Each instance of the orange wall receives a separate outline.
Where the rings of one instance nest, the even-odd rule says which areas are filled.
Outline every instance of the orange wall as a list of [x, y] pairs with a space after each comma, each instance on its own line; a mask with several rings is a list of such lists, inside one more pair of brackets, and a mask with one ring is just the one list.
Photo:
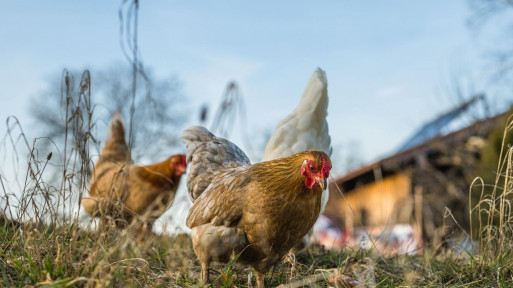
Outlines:
[[[411, 188], [411, 181], [409, 176], [405, 173], [401, 173], [386, 178], [378, 182], [371, 183], [357, 188], [350, 191], [344, 191], [345, 199], [341, 197], [338, 200], [337, 206], [340, 218], [344, 220], [346, 228], [353, 232], [353, 227], [358, 227], [361, 220], [361, 209], [366, 209], [367, 213], [367, 226], [378, 226], [388, 224], [392, 221], [395, 220], [393, 216], [398, 214], [396, 210], [403, 208], [404, 203], [412, 197]], [[360, 220], [355, 219], [354, 213]], [[353, 211], [348, 207], [350, 205]]]

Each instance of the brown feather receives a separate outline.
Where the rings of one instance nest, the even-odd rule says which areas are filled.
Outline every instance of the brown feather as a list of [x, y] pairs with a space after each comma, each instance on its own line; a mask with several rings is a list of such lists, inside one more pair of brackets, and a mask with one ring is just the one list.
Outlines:
[[120, 115], [116, 114], [110, 123], [109, 136], [91, 175], [90, 188], [90, 196], [83, 199], [82, 204], [86, 213], [93, 217], [108, 216], [115, 219], [118, 227], [123, 227], [138, 218], [151, 225], [155, 219], [162, 215], [173, 202], [180, 180], [181, 174], [185, 172], [186, 164], [184, 155], [174, 155], [161, 162], [143, 166], [133, 165], [124, 136], [124, 126]]
[[[239, 261], [250, 264], [258, 273], [265, 273], [272, 265], [278, 261], [311, 229], [320, 212], [322, 190], [318, 184], [309, 189], [305, 186], [305, 176], [300, 173], [304, 160], [313, 160], [319, 168], [323, 166], [323, 157], [331, 169], [331, 162], [325, 152], [315, 151], [305, 151], [288, 157], [259, 163], [241, 168], [227, 168], [226, 172], [220, 171], [200, 197], [197, 198], [188, 215], [187, 224], [193, 231], [193, 245], [198, 258], [207, 266], [210, 261], [226, 261], [231, 253], [241, 253]], [[228, 237], [224, 242], [222, 237]]]

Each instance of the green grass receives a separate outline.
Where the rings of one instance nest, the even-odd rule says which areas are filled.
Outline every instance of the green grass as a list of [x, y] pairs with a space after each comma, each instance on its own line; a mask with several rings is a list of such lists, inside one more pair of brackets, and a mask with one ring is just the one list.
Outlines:
[[[173, 237], [158, 235], [138, 244], [128, 231], [113, 231], [106, 233], [86, 231], [72, 224], [54, 227], [40, 223], [28, 224], [21, 227], [5, 221], [0, 227], [0, 261], [1, 285], [8, 287], [40, 286], [53, 287], [197, 287], [200, 276], [200, 265], [193, 252], [189, 236], [184, 234]], [[314, 287], [333, 286], [328, 280], [330, 275], [336, 273], [348, 276], [370, 287], [426, 286], [437, 287], [513, 287], [513, 259], [512, 250], [508, 249], [494, 258], [484, 255], [461, 252], [455, 253], [453, 249], [426, 250], [422, 255], [381, 255], [375, 251], [345, 248], [340, 251], [326, 250], [317, 245], [313, 245], [297, 256], [295, 265], [280, 263], [266, 275], [267, 284], [274, 287], [284, 283], [291, 283], [316, 278], [315, 282], [308, 285]], [[212, 267], [211, 278], [213, 287], [248, 287], [248, 276], [252, 271], [249, 267], [237, 265], [235, 260], [228, 264], [217, 264]]]

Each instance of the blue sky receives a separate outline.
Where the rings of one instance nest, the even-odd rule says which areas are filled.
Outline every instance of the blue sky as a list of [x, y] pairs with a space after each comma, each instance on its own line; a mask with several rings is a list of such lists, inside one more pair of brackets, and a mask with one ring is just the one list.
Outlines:
[[[483, 57], [485, 46], [466, 25], [470, 12], [466, 1], [279, 1], [159, 1], [142, 1], [139, 16], [139, 46], [146, 66], [151, 67], [158, 77], [176, 75], [184, 84], [184, 92], [190, 99], [191, 112], [195, 115], [202, 104], [217, 105], [227, 83], [233, 79], [239, 83], [248, 107], [249, 130], [271, 129], [295, 107], [312, 72], [319, 66], [327, 72], [330, 101], [328, 121], [333, 143], [339, 150], [355, 142], [363, 161], [368, 162], [395, 149], [422, 124], [456, 104], [457, 100], [447, 93], [447, 80], [454, 75], [470, 85], [469, 92], [486, 91], [488, 68]], [[102, 68], [124, 60], [119, 43], [118, 1], [7, 1], [0, 12], [0, 66], [0, 136], [5, 134], [5, 117], [16, 114], [30, 137], [40, 136], [28, 113], [30, 99], [46, 88], [48, 79], [63, 69]]]

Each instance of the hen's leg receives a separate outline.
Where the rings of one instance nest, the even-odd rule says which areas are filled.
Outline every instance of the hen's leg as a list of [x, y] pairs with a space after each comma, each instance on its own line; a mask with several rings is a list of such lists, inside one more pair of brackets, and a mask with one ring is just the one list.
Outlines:
[[[146, 240], [150, 239], [153, 234], [152, 230], [153, 228], [153, 223], [151, 222], [141, 222], [143, 221], [134, 223], [133, 227], [131, 227], [131, 231], [134, 235], [135, 239], [139, 242], [142, 242]], [[139, 220], [135, 220], [134, 222], [137, 221], [141, 221]]]
[[257, 271], [255, 271], [255, 275], [256, 279], [257, 288], [262, 288], [266, 287], [264, 285], [264, 278], [265, 274]]
[[201, 267], [202, 267], [201, 276], [201, 281], [203, 285], [207, 284], [208, 283], [209, 273], [209, 263], [205, 262], [202, 262]]
[[146, 224], [145, 222], [144, 231], [145, 237], [148, 238], [153, 235], [153, 222], [147, 222]]

